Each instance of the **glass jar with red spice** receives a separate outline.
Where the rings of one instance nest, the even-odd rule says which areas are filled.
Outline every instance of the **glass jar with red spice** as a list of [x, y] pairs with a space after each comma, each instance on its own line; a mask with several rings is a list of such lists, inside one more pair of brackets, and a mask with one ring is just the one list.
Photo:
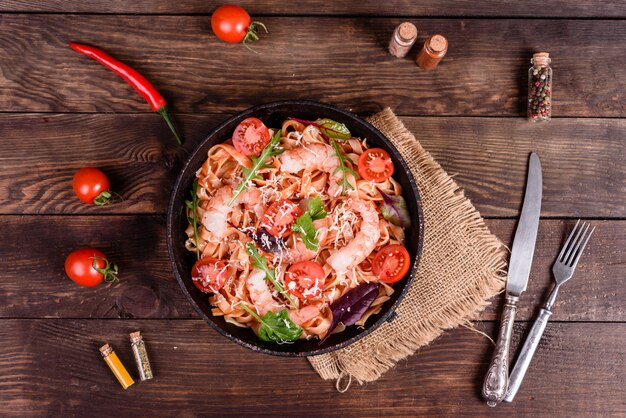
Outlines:
[[527, 116], [529, 120], [535, 121], [547, 121], [551, 119], [552, 101], [552, 89], [553, 85], [552, 76], [552, 70], [550, 66], [551, 59], [549, 57], [549, 53], [545, 52], [539, 52], [534, 54], [531, 60], [531, 66], [528, 73], [528, 97]]

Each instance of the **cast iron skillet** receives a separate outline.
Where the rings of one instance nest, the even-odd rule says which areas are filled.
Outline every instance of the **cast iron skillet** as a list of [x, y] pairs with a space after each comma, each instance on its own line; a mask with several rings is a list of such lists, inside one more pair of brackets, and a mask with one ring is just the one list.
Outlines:
[[[402, 157], [392, 144], [373, 126], [351, 113], [328, 105], [309, 101], [282, 101], [260, 105], [246, 110], [227, 120], [212, 131], [190, 156], [175, 184], [168, 209], [167, 228], [167, 241], [170, 258], [174, 272], [183, 292], [197, 311], [213, 328], [226, 337], [252, 350], [272, 355], [287, 356], [306, 356], [327, 353], [349, 345], [370, 333], [385, 321], [393, 319], [393, 311], [406, 293], [416, 274], [422, 249], [423, 235], [423, 219], [420, 196], [413, 177]], [[380, 313], [370, 318], [364, 327], [350, 326], [344, 331], [331, 336], [320, 346], [317, 339], [298, 341], [292, 344], [280, 344], [261, 342], [250, 329], [237, 327], [224, 321], [222, 317], [212, 315], [207, 295], [200, 292], [192, 283], [190, 272], [195, 260], [195, 255], [184, 248], [185, 236], [184, 231], [188, 223], [185, 211], [185, 200], [189, 198], [189, 193], [197, 170], [206, 159], [208, 150], [213, 146], [230, 138], [236, 126], [244, 119], [249, 117], [258, 117], [269, 127], [279, 127], [282, 121], [290, 117], [312, 120], [320, 118], [329, 118], [344, 123], [355, 137], [366, 138], [369, 146], [383, 148], [388, 152], [394, 163], [395, 169], [394, 178], [400, 182], [412, 219], [412, 226], [406, 233], [406, 246], [412, 259], [412, 267], [407, 275], [400, 281], [394, 284], [395, 291]]]

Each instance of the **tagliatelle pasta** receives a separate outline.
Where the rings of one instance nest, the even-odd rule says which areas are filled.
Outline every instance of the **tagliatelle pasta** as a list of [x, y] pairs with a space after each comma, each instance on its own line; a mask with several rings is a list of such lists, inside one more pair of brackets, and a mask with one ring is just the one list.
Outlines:
[[[196, 174], [198, 181], [197, 196], [199, 200], [196, 216], [199, 221], [197, 248], [202, 259], [220, 260], [216, 267], [224, 282], [207, 290], [213, 314], [223, 316], [227, 322], [259, 332], [260, 321], [244, 307], [253, 308], [258, 316], [287, 309], [290, 319], [302, 328], [301, 338], [323, 338], [329, 331], [332, 321], [331, 304], [359, 285], [372, 282], [379, 283], [377, 296], [355, 325], [363, 325], [369, 317], [379, 312], [394, 290], [391, 284], [382, 282], [372, 271], [374, 257], [385, 246], [404, 243], [404, 229], [385, 219], [381, 210], [383, 203], [381, 192], [394, 196], [402, 196], [402, 187], [391, 177], [380, 182], [366, 181], [356, 170], [358, 158], [369, 148], [364, 139], [331, 140], [314, 124], [305, 124], [295, 120], [285, 120], [281, 126], [279, 146], [285, 151], [266, 160], [266, 166], [258, 170], [258, 177], [252, 179], [229, 206], [236, 189], [244, 180], [244, 169], [252, 166], [253, 160], [236, 149], [231, 140], [214, 146], [208, 152], [206, 160]], [[268, 251], [257, 244], [259, 254], [267, 259], [267, 266], [275, 271], [275, 279], [286, 292], [282, 293], [255, 265], [246, 249], [246, 243], [255, 243], [250, 234], [269, 229], [266, 217], [272, 204], [286, 199], [294, 205], [287, 208], [299, 214], [307, 212], [307, 201], [320, 197], [327, 216], [313, 221], [318, 247], [316, 251], [308, 248], [301, 234], [284, 230], [286, 237], [277, 239], [280, 243], [278, 251]], [[314, 261], [324, 270], [320, 289], [312, 287], [298, 293], [287, 276], [288, 268], [301, 261]], [[342, 172], [338, 168], [339, 159], [331, 141], [335, 142], [351, 163], [352, 173], [345, 172], [350, 186], [342, 190]], [[186, 229], [186, 248], [190, 251], [197, 251], [193, 224]], [[287, 216], [286, 209], [279, 209], [278, 216]], [[278, 132], [270, 127], [269, 132], [273, 137]], [[344, 329], [340, 324], [333, 332]]]

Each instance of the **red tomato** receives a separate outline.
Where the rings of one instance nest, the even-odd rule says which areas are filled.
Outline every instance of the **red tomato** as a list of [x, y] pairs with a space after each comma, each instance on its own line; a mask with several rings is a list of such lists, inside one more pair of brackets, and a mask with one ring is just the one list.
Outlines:
[[220, 260], [213, 258], [202, 258], [196, 262], [192, 268], [192, 281], [197, 288], [203, 292], [208, 293], [215, 293], [223, 287], [227, 278], [228, 274], [227, 264]]
[[105, 254], [98, 250], [93, 248], [83, 248], [70, 253], [65, 260], [65, 271], [69, 278], [79, 285], [90, 287], [100, 284], [103, 280], [112, 281], [117, 281], [117, 266], [109, 262], [106, 258]]
[[285, 286], [288, 292], [302, 300], [318, 298], [322, 295], [323, 288], [325, 284], [325, 273], [321, 265], [313, 261], [301, 261], [289, 267], [285, 275]]
[[234, 147], [238, 151], [247, 156], [259, 156], [262, 151], [270, 141], [270, 136], [268, 128], [264, 125], [262, 121], [256, 118], [251, 117], [244, 120], [235, 128], [232, 137]]
[[370, 181], [381, 182], [391, 177], [394, 171], [394, 166], [388, 154], [385, 150], [378, 148], [371, 148], [363, 152], [359, 158], [358, 163], [358, 172], [364, 179]]
[[374, 258], [372, 264], [372, 272], [379, 277], [380, 281], [387, 283], [393, 283], [398, 281], [404, 277], [408, 271], [410, 266], [410, 257], [408, 252], [403, 245], [392, 244], [382, 248]]
[[73, 177], [73, 188], [74, 192], [81, 201], [91, 204], [103, 205], [108, 203], [111, 196], [109, 192], [110, 188], [109, 180], [103, 172], [96, 168], [91, 167], [87, 167], [79, 170]]
[[276, 237], [285, 238], [291, 234], [291, 226], [300, 215], [302, 215], [302, 211], [296, 204], [289, 200], [285, 199], [281, 199], [271, 204], [261, 219], [261, 225], [272, 235]]
[[235, 5], [227, 4], [216, 9], [211, 18], [211, 22], [212, 30], [219, 39], [231, 43], [242, 42], [246, 36], [251, 23], [250, 15], [242, 8]]

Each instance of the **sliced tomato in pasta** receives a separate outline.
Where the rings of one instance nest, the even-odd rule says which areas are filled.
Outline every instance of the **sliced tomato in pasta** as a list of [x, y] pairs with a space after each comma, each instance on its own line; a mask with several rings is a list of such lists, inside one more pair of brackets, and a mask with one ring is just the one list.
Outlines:
[[197, 261], [192, 268], [192, 280], [195, 286], [201, 291], [207, 293], [215, 293], [223, 287], [228, 276], [228, 267], [225, 262], [217, 259], [208, 257], [209, 258], [203, 258]]
[[302, 215], [302, 211], [296, 204], [289, 200], [285, 199], [280, 199], [271, 204], [261, 219], [261, 225], [272, 235], [276, 237], [285, 238], [292, 233], [291, 226], [300, 215]]
[[236, 150], [247, 156], [259, 156], [262, 151], [270, 141], [270, 134], [268, 128], [264, 125], [262, 121], [256, 118], [247, 118], [240, 123], [235, 129], [232, 136], [233, 144]]
[[388, 154], [385, 150], [378, 148], [372, 148], [364, 151], [358, 159], [358, 172], [365, 180], [369, 181], [382, 182], [391, 177], [394, 171], [394, 166]]
[[285, 274], [285, 286], [288, 292], [301, 300], [305, 300], [319, 298], [322, 294], [325, 283], [325, 273], [321, 265], [313, 261], [301, 261], [290, 266]]
[[382, 248], [373, 259], [372, 266], [372, 272], [379, 277], [379, 280], [386, 283], [393, 283], [402, 279], [408, 272], [410, 265], [410, 257], [408, 252], [404, 246], [396, 244], [392, 244]]

